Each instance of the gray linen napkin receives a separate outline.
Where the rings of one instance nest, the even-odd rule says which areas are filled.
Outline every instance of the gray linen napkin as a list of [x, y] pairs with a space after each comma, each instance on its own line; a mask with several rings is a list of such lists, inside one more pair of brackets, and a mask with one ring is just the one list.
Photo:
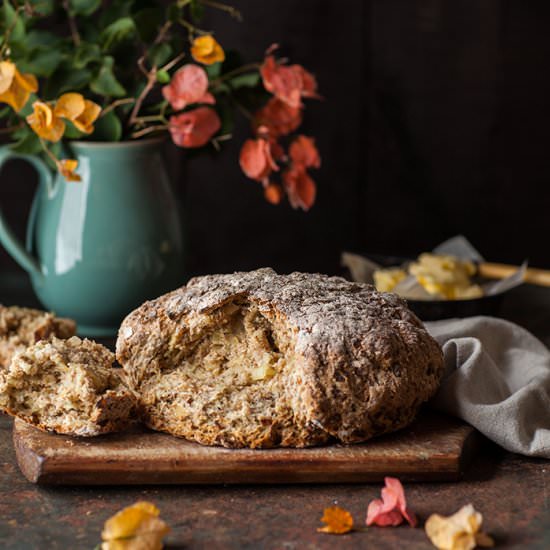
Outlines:
[[427, 329], [443, 348], [446, 370], [441, 387], [431, 404], [435, 408], [464, 419], [487, 437], [508, 450], [525, 455], [550, 458], [550, 351], [536, 338], [526, 330], [510, 322], [500, 319], [482, 316], [462, 319], [455, 319], [426, 323]]

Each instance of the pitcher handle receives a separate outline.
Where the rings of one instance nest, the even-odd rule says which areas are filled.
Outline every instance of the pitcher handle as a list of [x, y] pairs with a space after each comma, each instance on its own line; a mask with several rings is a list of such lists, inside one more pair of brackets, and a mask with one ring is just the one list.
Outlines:
[[[27, 251], [20, 239], [18, 239], [7, 223], [1, 208], [0, 209], [0, 241], [6, 250], [17, 263], [30, 274], [38, 277], [42, 276], [42, 272], [39, 261]], [[0, 171], [7, 160], [16, 159], [24, 160], [32, 165], [38, 173], [40, 186], [44, 186], [47, 191], [51, 190], [53, 180], [51, 171], [45, 163], [37, 156], [15, 153], [8, 146], [0, 148]]]

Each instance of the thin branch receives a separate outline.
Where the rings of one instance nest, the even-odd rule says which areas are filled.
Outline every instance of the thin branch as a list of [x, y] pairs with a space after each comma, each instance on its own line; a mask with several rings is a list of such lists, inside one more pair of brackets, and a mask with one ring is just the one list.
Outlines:
[[257, 63], [250, 63], [237, 68], [222, 75], [213, 81], [210, 85], [214, 87], [225, 81], [238, 75], [250, 71], [259, 69], [261, 65]]
[[169, 125], [159, 125], [155, 126], [147, 127], [141, 130], [132, 133], [130, 137], [135, 139], [147, 134], [168, 129]]
[[147, 82], [137, 99], [135, 103], [129, 118], [129, 124], [132, 125], [135, 123], [138, 114], [143, 102], [156, 83], [157, 70], [154, 66], [149, 73]]
[[119, 106], [132, 103], [135, 103], [136, 99], [134, 98], [124, 98], [113, 101], [110, 105], [109, 105], [103, 109], [101, 113], [99, 118], [103, 117], [105, 115]]
[[177, 56], [160, 68], [159, 70], [167, 71], [174, 67], [174, 66], [186, 56], [185, 52], [182, 52]]
[[8, 127], [2, 128], [0, 128], [0, 134], [7, 134], [22, 128], [25, 126], [25, 122], [23, 120], [22, 122], [16, 125]]
[[207, 6], [227, 12], [231, 16], [238, 20], [238, 21], [242, 21], [242, 15], [237, 9], [232, 6], [213, 0], [199, 0], [203, 5]]
[[70, 11], [69, 0], [63, 0], [63, 7], [67, 14], [70, 31], [73, 42], [77, 48], [81, 42], [81, 38], [77, 28], [76, 21], [74, 17]]

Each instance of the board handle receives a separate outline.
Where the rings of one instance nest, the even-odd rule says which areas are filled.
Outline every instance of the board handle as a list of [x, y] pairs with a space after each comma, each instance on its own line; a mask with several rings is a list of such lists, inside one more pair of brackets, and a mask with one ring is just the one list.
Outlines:
[[[515, 273], [520, 268], [517, 266], [507, 264], [483, 262], [478, 265], [478, 274], [482, 277], [490, 279], [503, 279]], [[550, 287], [550, 270], [539, 269], [535, 268], [527, 268], [524, 277], [524, 282], [546, 287]]]

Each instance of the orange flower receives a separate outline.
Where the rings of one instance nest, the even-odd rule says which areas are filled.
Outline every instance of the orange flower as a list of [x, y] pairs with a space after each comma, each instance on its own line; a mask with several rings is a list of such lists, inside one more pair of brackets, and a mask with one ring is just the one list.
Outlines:
[[256, 128], [263, 125], [267, 127], [270, 135], [275, 138], [284, 136], [296, 130], [300, 125], [302, 121], [302, 109], [290, 106], [276, 97], [272, 97], [265, 106], [255, 114], [253, 126]]
[[153, 503], [141, 501], [123, 509], [107, 520], [101, 533], [102, 539], [101, 550], [159, 550], [163, 548], [162, 540], [170, 530], [169, 526], [159, 517], [159, 510]]
[[40, 101], [35, 101], [33, 104], [33, 113], [27, 116], [26, 120], [31, 127], [38, 136], [49, 141], [56, 142], [60, 140], [64, 133], [65, 129], [65, 124], [61, 118], [57, 116], [51, 106], [44, 102]]
[[216, 112], [210, 108], [206, 107], [199, 107], [195, 109], [178, 115], [174, 115], [170, 118], [169, 127], [173, 142], [178, 146], [192, 148], [200, 147], [208, 143], [212, 136], [218, 132], [221, 126], [221, 122]]
[[318, 532], [333, 534], [343, 534], [347, 533], [353, 529], [353, 519], [351, 515], [348, 511], [337, 506], [333, 506], [325, 509], [321, 521], [326, 524], [325, 526], [317, 529]]
[[299, 65], [292, 65], [288, 66], [277, 62], [273, 55], [267, 55], [260, 69], [261, 74], [265, 89], [290, 106], [296, 108], [302, 107], [301, 97], [318, 98], [317, 89], [317, 84], [314, 76]]
[[273, 183], [268, 183], [264, 189], [264, 196], [267, 201], [272, 204], [276, 205], [280, 203], [283, 197], [283, 192], [282, 188], [278, 185]]
[[240, 152], [239, 162], [242, 169], [246, 176], [254, 180], [267, 183], [268, 176], [274, 171], [278, 171], [279, 168], [274, 159], [274, 148], [276, 156], [279, 152], [268, 139], [261, 137], [257, 139], [249, 139], [244, 142]]
[[407, 508], [407, 505], [402, 484], [397, 478], [385, 477], [385, 486], [381, 492], [382, 500], [376, 499], [370, 502], [367, 512], [366, 524], [369, 526], [374, 524], [380, 526], [395, 526], [401, 524], [405, 518], [413, 528], [418, 523], [415, 514]]
[[216, 62], [223, 62], [225, 59], [225, 55], [224, 51], [218, 42], [210, 35], [204, 35], [194, 39], [191, 49], [192, 57], [198, 62], [206, 65], [210, 65]]
[[57, 162], [57, 167], [60, 173], [65, 177], [66, 181], [78, 182], [82, 181], [80, 175], [76, 174], [75, 171], [78, 166], [78, 161], [73, 159], [64, 159]]
[[301, 208], [305, 211], [309, 210], [315, 201], [316, 195], [316, 188], [315, 183], [309, 175], [303, 168], [293, 166], [284, 172], [282, 177], [284, 186], [291, 205], [294, 209]]
[[289, 154], [294, 166], [299, 166], [303, 168], [319, 168], [321, 164], [321, 161], [319, 153], [315, 145], [314, 139], [300, 134], [292, 143], [289, 148]]
[[58, 98], [54, 111], [55, 116], [66, 118], [71, 121], [77, 129], [87, 134], [93, 133], [94, 129], [93, 124], [98, 117], [101, 111], [101, 107], [97, 104], [91, 101], [86, 99], [79, 93], [66, 93]]
[[193, 103], [215, 104], [215, 99], [208, 91], [208, 76], [203, 68], [193, 64], [187, 64], [180, 68], [174, 75], [170, 83], [162, 88], [162, 92], [164, 97], [170, 104], [174, 110], [180, 110]]
[[30, 74], [21, 74], [13, 63], [9, 61], [2, 61], [0, 64], [0, 102], [9, 104], [18, 113], [27, 102], [31, 93], [38, 91], [38, 84], [34, 75]]

